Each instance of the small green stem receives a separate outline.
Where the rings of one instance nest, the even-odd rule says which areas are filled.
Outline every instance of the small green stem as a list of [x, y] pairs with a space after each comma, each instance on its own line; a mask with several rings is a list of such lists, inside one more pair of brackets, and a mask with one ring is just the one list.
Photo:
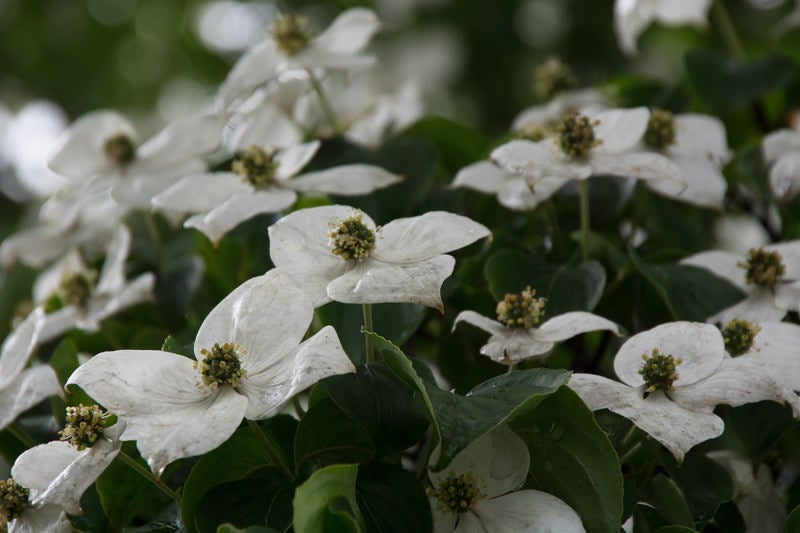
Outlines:
[[305, 411], [300, 403], [298, 396], [294, 396], [292, 399], [292, 404], [296, 414], [298, 418], [302, 419], [305, 414]]
[[37, 445], [37, 442], [16, 422], [9, 425], [6, 429], [18, 440], [27, 447], [31, 448]]
[[509, 364], [508, 367], [507, 374], [511, 374], [516, 368], [517, 366], [516, 362], [515, 364]]
[[744, 48], [727, 10], [722, 0], [714, 0], [712, 15], [714, 22], [719, 31], [720, 35], [724, 42], [726, 47], [737, 59], [742, 60], [746, 59], [746, 52]]
[[[365, 330], [370, 332], [374, 331], [373, 327], [372, 304], [362, 304], [363, 316], [363, 325]], [[365, 335], [365, 355], [367, 364], [374, 362], [374, 348], [371, 341], [371, 337], [369, 335]]]
[[640, 449], [642, 445], [642, 441], [639, 441], [627, 451], [619, 458], [621, 464], [625, 463]]
[[150, 482], [166, 495], [174, 501], [180, 506], [181, 502], [180, 496], [174, 491], [155, 477], [155, 475], [147, 468], [142, 465], [134, 458], [130, 456], [124, 451], [120, 451], [118, 457], [126, 464]]
[[580, 186], [580, 206], [581, 236], [582, 260], [585, 261], [589, 258], [589, 243], [590, 221], [589, 196], [587, 179], [579, 180]]
[[336, 116], [320, 82], [310, 69], [307, 70], [312, 87], [319, 98], [324, 113], [333, 130], [334, 135], [340, 134], [339, 126], [337, 121]]
[[164, 250], [163, 242], [157, 224], [155, 217], [156, 216], [153, 212], [145, 213], [145, 218], [148, 232], [155, 248], [158, 254], [158, 260], [161, 261], [164, 256], [163, 248]]
[[261, 428], [257, 422], [248, 419], [247, 422], [250, 428], [262, 444], [265, 450], [273, 462], [289, 480], [293, 480], [295, 477], [288, 465], [283, 453], [273, 441]]

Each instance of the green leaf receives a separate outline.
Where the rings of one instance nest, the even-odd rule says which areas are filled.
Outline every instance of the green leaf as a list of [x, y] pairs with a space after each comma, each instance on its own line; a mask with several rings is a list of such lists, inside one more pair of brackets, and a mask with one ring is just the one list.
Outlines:
[[[204, 455], [193, 467], [184, 485], [181, 506], [182, 521], [189, 532], [196, 531], [195, 516], [200, 500], [211, 488], [219, 484], [244, 478], [256, 471], [272, 464], [259, 439], [249, 427], [241, 427], [226, 442], [216, 449]], [[285, 426], [280, 430], [285, 433], [293, 433], [297, 422], [286, 414], [270, 420], [270, 425], [278, 430], [280, 426]]]
[[398, 466], [384, 463], [375, 463], [368, 465], [362, 465], [359, 470], [356, 488], [357, 501], [366, 521], [366, 530], [384, 533], [429, 532], [432, 528], [432, 520], [429, 502], [424, 487], [414, 475]]
[[54, 369], [58, 377], [60, 383], [65, 383], [74, 370], [79, 366], [77, 345], [70, 338], [65, 338], [57, 346], [49, 362], [50, 366]]
[[661, 527], [656, 530], [656, 533], [698, 533], [695, 529], [688, 527], [676, 525], [667, 526]]
[[734, 484], [728, 472], [722, 465], [703, 455], [694, 453], [686, 454], [685, 459], [681, 467], [677, 469], [673, 477], [676, 483], [680, 486], [694, 518], [694, 526], [701, 530], [712, 519], [722, 503], [732, 500], [735, 489]]
[[650, 504], [671, 524], [685, 526], [691, 528], [695, 525], [691, 512], [682, 492], [675, 482], [671, 479], [662, 474], [658, 474], [651, 479], [646, 489], [642, 493], [643, 500]]
[[547, 297], [546, 317], [558, 315], [569, 311], [594, 309], [602, 295], [606, 280], [605, 271], [598, 261], [590, 260], [573, 267], [566, 265], [561, 266], [549, 264], [543, 257], [524, 253], [513, 249], [505, 249], [494, 254], [486, 261], [485, 274], [492, 295], [496, 301], [501, 301], [507, 293], [517, 293], [529, 286], [536, 290], [537, 296]]
[[163, 351], [183, 355], [195, 359], [194, 350], [194, 342], [188, 343], [186, 344], [181, 342], [170, 334], [162, 343], [161, 350]]
[[709, 317], [740, 300], [746, 296], [738, 287], [702, 268], [688, 265], [675, 264], [655, 265], [647, 264], [631, 250], [630, 256], [636, 269], [656, 291], [674, 320], [704, 321]]
[[401, 136], [423, 138], [431, 142], [436, 146], [444, 166], [450, 175], [471, 163], [485, 157], [488, 143], [482, 134], [473, 128], [439, 116], [424, 117], [412, 125], [403, 132]]
[[685, 63], [689, 79], [694, 89], [707, 108], [714, 114], [734, 109], [759, 99], [769, 93], [787, 86], [796, 77], [797, 69], [795, 63], [785, 56], [773, 53], [753, 61], [739, 62], [717, 53], [707, 50], [692, 50], [685, 55]]
[[[396, 376], [383, 360], [369, 365], [359, 365], [357, 374], [345, 374], [328, 378], [321, 383], [333, 401], [351, 417], [365, 426], [375, 442], [379, 456], [389, 453], [400, 452], [416, 443], [428, 427], [428, 418], [423, 406], [413, 388]], [[355, 460], [341, 460], [337, 462], [363, 462]]]
[[294, 528], [297, 533], [321, 533], [330, 531], [343, 532], [360, 532], [364, 522], [356, 500], [356, 482], [358, 471], [358, 465], [349, 465], [345, 464], [328, 466], [314, 472], [308, 480], [296, 489], [294, 500]]
[[788, 517], [784, 531], [787, 533], [797, 533], [800, 529], [800, 505], [797, 505], [791, 512]]
[[270, 514], [278, 514], [284, 519], [276, 527], [284, 531], [291, 523], [291, 500], [293, 487], [280, 477], [276, 470], [262, 469], [250, 478], [236, 480], [217, 485], [206, 493], [200, 500], [195, 517], [197, 528], [200, 533], [214, 533], [220, 524], [229, 523], [237, 527], [261, 526], [270, 520]]
[[548, 396], [535, 408], [515, 418], [509, 425], [527, 444], [531, 454], [530, 472], [536, 488], [546, 491], [562, 499], [579, 514], [587, 531], [618, 533], [623, 507], [623, 480], [618, 457], [606, 434], [597, 424], [592, 413], [572, 390], [563, 386], [559, 390]]
[[336, 463], [353, 463], [368, 462], [375, 454], [375, 443], [365, 427], [348, 416], [330, 399], [325, 399], [316, 403], [305, 415], [298, 426], [295, 436], [294, 453], [297, 467], [306, 464], [315, 469], [321, 466]]
[[522, 370], [502, 375], [487, 381], [471, 390], [465, 397], [452, 392], [443, 391], [432, 385], [427, 386], [441, 432], [441, 441], [440, 454], [434, 468], [439, 470], [447, 466], [454, 456], [472, 442], [498, 425], [509, 422], [518, 416], [523, 416], [569, 380], [570, 372], [561, 370], [540, 368], [531, 370]]
[[265, 527], [261, 526], [253, 526], [242, 529], [236, 527], [231, 524], [224, 524], [217, 527], [216, 533], [269, 533], [276, 530], [269, 529]]

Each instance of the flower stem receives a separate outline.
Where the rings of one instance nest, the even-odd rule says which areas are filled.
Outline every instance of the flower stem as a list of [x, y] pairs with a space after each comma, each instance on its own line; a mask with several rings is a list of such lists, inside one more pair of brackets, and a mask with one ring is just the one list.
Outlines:
[[712, 16], [726, 47], [737, 59], [742, 60], [746, 59], [746, 53], [736, 30], [722, 0], [714, 0], [712, 12]]
[[[373, 327], [372, 304], [362, 304], [363, 316], [363, 322], [364, 330], [371, 332], [374, 331]], [[374, 348], [370, 336], [365, 334], [365, 356], [367, 364], [374, 362]]]
[[179, 495], [165, 484], [158, 480], [150, 470], [142, 465], [134, 458], [130, 456], [124, 451], [120, 451], [118, 457], [126, 464], [149, 481], [163, 493], [174, 501], [180, 506], [181, 500]]
[[331, 105], [318, 78], [313, 73], [309, 68], [308, 70], [309, 78], [313, 89], [318, 96], [324, 113], [333, 130], [334, 135], [338, 135], [341, 134], [335, 114]]
[[299, 419], [301, 419], [305, 415], [305, 411], [299, 401], [298, 396], [294, 395], [292, 399], [292, 404], [296, 414]]
[[31, 448], [37, 445], [37, 442], [16, 422], [9, 425], [6, 429], [18, 440], [27, 447]]
[[288, 465], [287, 461], [279, 447], [262, 429], [257, 422], [248, 419], [247, 422], [250, 428], [262, 444], [268, 455], [273, 462], [289, 480], [293, 480], [295, 477]]
[[585, 179], [580, 180], [580, 206], [581, 236], [582, 260], [585, 261], [589, 258], [589, 244], [590, 218], [589, 197], [587, 180]]

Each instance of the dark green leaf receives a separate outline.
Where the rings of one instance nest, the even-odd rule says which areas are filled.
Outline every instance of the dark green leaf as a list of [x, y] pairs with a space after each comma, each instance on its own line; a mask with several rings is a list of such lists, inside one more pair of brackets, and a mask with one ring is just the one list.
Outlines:
[[358, 465], [345, 465], [328, 466], [314, 472], [310, 478], [296, 489], [294, 501], [294, 528], [297, 533], [320, 533], [330, 531], [353, 533], [362, 531], [364, 522], [356, 500], [356, 484]]
[[[208, 491], [200, 500], [196, 510], [195, 519], [197, 530], [201, 533], [214, 533], [220, 524], [229, 523], [239, 528], [264, 525], [268, 519], [270, 514], [275, 512], [274, 507], [287, 507], [279, 513], [288, 517], [291, 503], [292, 487], [279, 477], [277, 470], [260, 470], [254, 477], [219, 484]], [[284, 529], [289, 523], [284, 523], [279, 526]]]
[[433, 143], [436, 147], [447, 171], [452, 174], [471, 163], [485, 157], [488, 143], [484, 137], [475, 129], [465, 125], [457, 123], [443, 117], [433, 116], [423, 118], [412, 125], [403, 132], [402, 136], [423, 138]]
[[694, 526], [694, 522], [691, 512], [682, 492], [673, 480], [662, 474], [657, 474], [650, 482], [646, 490], [642, 492], [643, 500], [650, 504], [671, 524], [685, 526], [690, 528]]
[[410, 532], [425, 533], [431, 531], [432, 521], [429, 502], [424, 488], [416, 477], [398, 466], [382, 463], [376, 463], [369, 465], [362, 465], [359, 470], [356, 489], [356, 496], [366, 522], [366, 531], [385, 533], [403, 533]]
[[681, 489], [693, 515], [696, 527], [701, 530], [713, 517], [721, 504], [731, 500], [734, 495], [734, 484], [728, 472], [722, 465], [703, 455], [692, 453], [686, 455], [684, 462], [674, 475], [674, 479]]

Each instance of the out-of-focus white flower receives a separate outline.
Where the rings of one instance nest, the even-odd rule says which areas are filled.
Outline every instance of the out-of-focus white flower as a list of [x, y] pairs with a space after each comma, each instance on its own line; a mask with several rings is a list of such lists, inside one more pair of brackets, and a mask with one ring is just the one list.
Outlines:
[[762, 247], [769, 243], [769, 234], [759, 220], [752, 216], [744, 214], [740, 215], [725, 215], [715, 220], [712, 229], [716, 246], [720, 250], [740, 255], [746, 255], [750, 249]]
[[446, 468], [438, 472], [428, 472], [432, 487], [428, 492], [433, 515], [434, 531], [440, 533], [456, 531], [465, 532], [489, 531], [494, 532], [541, 532], [578, 533], [584, 531], [581, 520], [575, 511], [560, 499], [546, 492], [535, 490], [518, 490], [526, 480], [530, 464], [530, 455], [526, 444], [508, 426], [500, 426], [476, 440], [455, 456]]
[[688, 450], [699, 443], [719, 436], [724, 430], [723, 420], [712, 412], [719, 403], [735, 406], [763, 400], [784, 401], [783, 388], [765, 372], [754, 372], [747, 360], [728, 357], [722, 333], [712, 324], [681, 322], [671, 322], [634, 335], [622, 345], [614, 360], [614, 369], [622, 383], [592, 374], [572, 374], [569, 384], [592, 410], [608, 409], [628, 419], [666, 447], [680, 463]]
[[755, 248], [751, 248], [748, 255], [738, 254], [717, 250], [702, 252], [683, 259], [681, 263], [707, 269], [714, 274], [729, 281], [747, 294], [746, 298], [707, 319], [712, 322], [727, 323], [734, 319], [740, 319], [756, 322], [780, 322], [788, 311], [800, 309], [800, 241], [792, 241]]
[[203, 454], [216, 448], [230, 437], [244, 418], [258, 420], [272, 417], [295, 395], [327, 376], [356, 371], [343, 350], [334, 329], [328, 326], [301, 343], [313, 317], [313, 307], [303, 292], [286, 276], [274, 270], [243, 283], [214, 308], [200, 326], [194, 346], [195, 361], [179, 354], [150, 350], [121, 350], [101, 353], [79, 367], [70, 377], [67, 384], [77, 384], [100, 403], [128, 423], [121, 440], [134, 440], [153, 471], [158, 476], [168, 464], [180, 458]]
[[637, 38], [651, 23], [656, 22], [670, 26], [686, 25], [687, 24], [703, 28], [707, 23], [707, 14], [713, 0], [617, 0], [614, 9], [614, 27], [620, 47], [626, 54], [633, 54], [637, 52], [636, 43]]
[[97, 331], [102, 320], [126, 308], [151, 299], [156, 277], [151, 273], [144, 273], [129, 282], [126, 278], [125, 267], [131, 243], [131, 233], [125, 225], [115, 228], [114, 237], [109, 245], [102, 271], [98, 277], [96, 272], [89, 270], [78, 251], [74, 249], [67, 253], [60, 261], [40, 275], [33, 287], [34, 302], [46, 312], [39, 340], [45, 342], [75, 327], [87, 331]]
[[582, 89], [574, 89], [560, 92], [551, 98], [547, 103], [535, 105], [525, 109], [516, 116], [512, 124], [512, 130], [523, 136], [528, 137], [533, 133], [539, 132], [544, 135], [550, 132], [554, 126], [561, 122], [566, 114], [573, 111], [579, 111], [588, 115], [595, 115], [610, 107], [608, 100], [601, 92], [594, 88], [584, 88]]
[[53, 369], [47, 365], [40, 365], [26, 369], [33, 350], [39, 341], [44, 319], [42, 310], [35, 310], [7, 336], [0, 349], [0, 431], [11, 423], [23, 412], [50, 396], [63, 394], [61, 386]]
[[497, 307], [498, 321], [487, 318], [473, 311], [463, 311], [454, 319], [453, 330], [462, 320], [492, 334], [488, 343], [481, 347], [480, 352], [498, 363], [512, 365], [529, 358], [544, 359], [556, 343], [586, 332], [600, 330], [609, 330], [620, 336], [621, 332], [618, 325], [611, 321], [589, 312], [578, 311], [565, 313], [549, 319], [540, 324], [545, 305], [544, 298], [534, 298], [535, 292], [529, 287], [520, 294], [507, 294]]
[[777, 199], [790, 200], [800, 192], [800, 133], [795, 129], [782, 129], [765, 136], [762, 142], [762, 153], [765, 163], [770, 166], [769, 175], [770, 188]]
[[279, 212], [295, 203], [298, 191], [313, 194], [362, 195], [398, 182], [402, 178], [374, 165], [358, 164], [343, 165], [294, 177], [311, 159], [321, 144], [316, 141], [275, 151], [252, 146], [233, 162], [233, 172], [221, 172], [190, 176], [178, 182], [153, 199], [154, 207], [172, 211], [197, 213], [184, 222], [184, 227], [194, 227], [207, 235], [212, 242], [217, 243], [223, 235], [242, 222], [258, 214]]
[[206, 167], [203, 158], [218, 148], [221, 139], [222, 121], [215, 116], [203, 115], [181, 118], [171, 123], [157, 135], [140, 146], [136, 145], [137, 135], [131, 123], [114, 111], [95, 111], [78, 119], [66, 132], [60, 146], [48, 161], [50, 168], [59, 174], [76, 182], [70, 192], [79, 196], [110, 189], [112, 198], [119, 204], [130, 207], [149, 207], [152, 198], [177, 180], [187, 175], [204, 171]]
[[269, 228], [271, 258], [276, 267], [283, 271], [309, 294], [316, 307], [332, 301], [363, 304], [403, 302], [417, 303], [443, 310], [440, 291], [443, 281], [452, 273], [455, 261], [453, 257], [445, 254], [491, 235], [488, 228], [466, 217], [441, 211], [429, 212], [421, 216], [397, 219], [378, 229], [369, 216], [350, 207], [335, 205], [298, 210], [284, 217]]

